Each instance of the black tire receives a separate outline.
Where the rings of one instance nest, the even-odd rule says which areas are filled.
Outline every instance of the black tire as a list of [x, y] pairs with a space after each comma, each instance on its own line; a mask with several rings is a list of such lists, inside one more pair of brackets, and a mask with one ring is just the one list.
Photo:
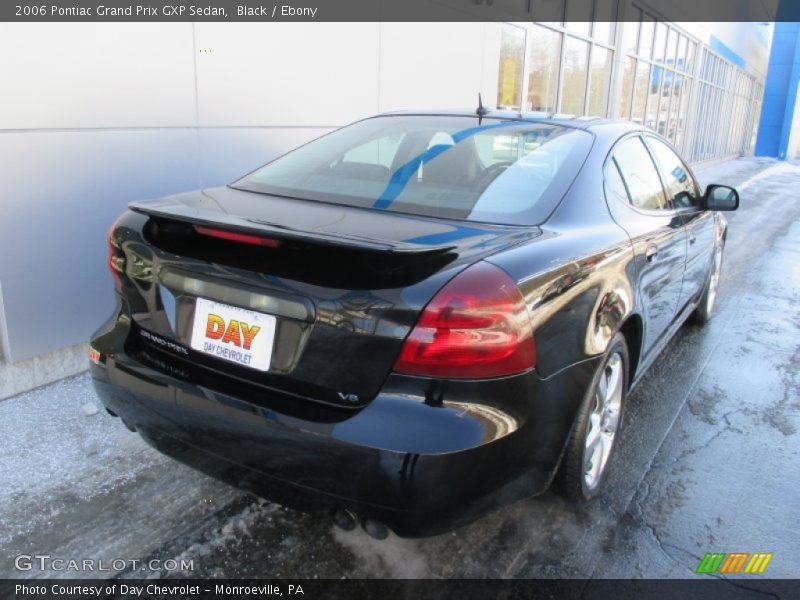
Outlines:
[[718, 294], [718, 287], [722, 264], [724, 245], [715, 246], [710, 268], [703, 291], [699, 299], [697, 306], [692, 314], [692, 318], [694, 322], [700, 325], [704, 325], [709, 322], [713, 316]]
[[[561, 472], [561, 480], [564, 493], [570, 499], [582, 504], [597, 496], [602, 490], [613, 456], [622, 420], [629, 380], [629, 357], [627, 345], [623, 334], [616, 333], [591, 379], [580, 408], [562, 461]], [[599, 435], [606, 436], [600, 444], [608, 441], [603, 422], [603, 417], [597, 417], [599, 387], [604, 377], [607, 385], [612, 363], [620, 368], [618, 373], [620, 389], [619, 405], [614, 433], [611, 438], [609, 447], [598, 473], [593, 477], [587, 476], [587, 435], [600, 420]]]

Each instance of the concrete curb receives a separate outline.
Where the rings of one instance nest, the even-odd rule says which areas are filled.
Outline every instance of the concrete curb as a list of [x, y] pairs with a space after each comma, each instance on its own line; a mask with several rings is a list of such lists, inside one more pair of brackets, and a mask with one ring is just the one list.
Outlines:
[[11, 364], [0, 362], [0, 401], [16, 395], [82, 372], [88, 369], [87, 343], [82, 343], [49, 352], [26, 360]]

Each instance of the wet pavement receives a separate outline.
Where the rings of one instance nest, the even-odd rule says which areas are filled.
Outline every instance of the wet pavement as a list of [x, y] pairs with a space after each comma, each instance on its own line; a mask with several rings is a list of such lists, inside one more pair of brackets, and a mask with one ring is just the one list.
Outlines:
[[[181, 575], [221, 577], [692, 577], [705, 552], [773, 552], [766, 574], [775, 577], [800, 577], [796, 559], [800, 550], [800, 201], [800, 166], [760, 159], [740, 159], [699, 171], [701, 181], [739, 185], [743, 207], [729, 216], [730, 225], [716, 317], [704, 328], [687, 323], [674, 338], [628, 400], [624, 425], [606, 494], [584, 510], [574, 507], [554, 492], [514, 504], [450, 534], [419, 540], [400, 539], [374, 540], [359, 529], [347, 533], [335, 528], [327, 518], [284, 509], [240, 492], [158, 454], [103, 411], [95, 412], [93, 391], [85, 374], [0, 402], [0, 577], [40, 576], [41, 570], [16, 571], [13, 558], [20, 554], [42, 554], [69, 559], [173, 559], [192, 561], [194, 570]], [[79, 574], [102, 577], [118, 574], [112, 571]], [[122, 576], [160, 575], [128, 570]], [[78, 576], [73, 572], [50, 572], [58, 576]]]

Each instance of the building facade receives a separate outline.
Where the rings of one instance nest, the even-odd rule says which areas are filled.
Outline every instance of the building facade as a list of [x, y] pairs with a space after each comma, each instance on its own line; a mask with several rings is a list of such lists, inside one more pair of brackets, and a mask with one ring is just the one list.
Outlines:
[[[751, 153], [758, 127], [772, 26], [763, 23], [723, 24], [672, 23], [659, 20], [655, 11], [635, 3], [618, 5], [612, 0], [594, 0], [594, 19], [616, 14], [624, 21], [506, 23], [502, 25], [498, 78], [497, 104], [506, 108], [626, 119], [648, 126], [666, 137], [693, 163]], [[569, 4], [567, 0], [564, 15], [569, 16]], [[737, 40], [743, 49], [735, 48]]]

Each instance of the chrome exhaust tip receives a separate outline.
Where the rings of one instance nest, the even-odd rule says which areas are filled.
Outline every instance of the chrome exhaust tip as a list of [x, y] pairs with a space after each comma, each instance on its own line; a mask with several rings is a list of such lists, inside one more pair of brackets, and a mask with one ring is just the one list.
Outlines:
[[358, 521], [356, 516], [352, 511], [345, 509], [337, 509], [332, 512], [332, 519], [335, 526], [345, 531], [352, 531], [356, 526]]
[[388, 536], [389, 530], [387, 526], [377, 520], [371, 519], [364, 519], [361, 524], [364, 531], [371, 537], [377, 540], [385, 540]]

